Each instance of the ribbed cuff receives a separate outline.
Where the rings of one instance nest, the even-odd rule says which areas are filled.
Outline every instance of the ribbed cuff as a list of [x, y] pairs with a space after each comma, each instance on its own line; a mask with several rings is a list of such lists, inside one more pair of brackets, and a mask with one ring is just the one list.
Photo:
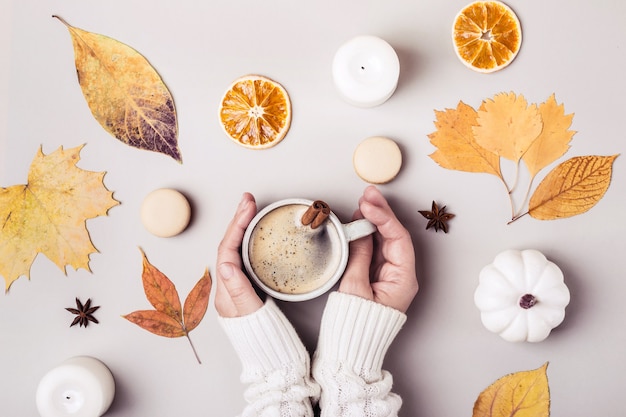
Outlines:
[[406, 320], [406, 315], [399, 311], [381, 304], [355, 296], [339, 292], [335, 292], [330, 294], [323, 314], [315, 361], [320, 360], [326, 363], [351, 367], [356, 374], [367, 380], [372, 380], [380, 377], [384, 358], [392, 342], [395, 338]]
[[247, 379], [251, 377], [261, 375], [274, 370], [287, 367], [300, 368], [308, 367], [309, 360], [308, 353], [292, 325], [269, 296], [264, 306], [254, 313], [243, 317], [229, 318], [217, 317], [219, 321], [229, 338], [242, 363], [242, 378]]

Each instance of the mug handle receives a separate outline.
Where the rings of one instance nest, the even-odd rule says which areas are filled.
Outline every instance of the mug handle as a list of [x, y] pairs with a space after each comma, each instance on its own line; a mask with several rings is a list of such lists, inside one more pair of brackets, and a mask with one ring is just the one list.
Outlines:
[[342, 224], [347, 241], [350, 242], [374, 233], [377, 229], [375, 225], [366, 219], [359, 219], [346, 224]]

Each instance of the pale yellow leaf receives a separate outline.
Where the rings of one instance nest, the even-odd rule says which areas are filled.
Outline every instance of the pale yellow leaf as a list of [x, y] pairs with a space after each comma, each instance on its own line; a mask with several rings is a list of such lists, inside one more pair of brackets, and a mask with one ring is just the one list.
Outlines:
[[547, 175], [536, 189], [529, 202], [529, 214], [534, 218], [542, 220], [549, 220], [569, 217], [584, 213], [593, 207], [604, 195], [610, 185], [613, 163], [618, 155], [611, 156], [584, 156], [572, 158], [560, 164]]
[[87, 171], [76, 167], [82, 146], [64, 151], [62, 147], [46, 156], [40, 148], [31, 165], [27, 185], [18, 185], [0, 189], [0, 273], [5, 279], [7, 291], [14, 281], [23, 275], [29, 277], [30, 268], [37, 254], [42, 253], [55, 263], [64, 273], [67, 264], [75, 269], [83, 268], [89, 271], [89, 255], [97, 251], [91, 241], [86, 226], [86, 220], [107, 214], [108, 209], [119, 204], [103, 184], [104, 173]]
[[435, 124], [437, 131], [428, 135], [430, 142], [438, 149], [429, 156], [441, 166], [448, 169], [470, 172], [488, 173], [501, 177], [500, 168], [500, 159], [497, 155], [481, 147], [475, 140], [472, 129], [476, 124], [477, 115], [475, 109], [460, 101], [456, 109], [447, 109], [443, 111], [435, 111], [436, 117]]
[[557, 103], [553, 94], [548, 100], [539, 106], [539, 110], [543, 123], [543, 130], [527, 151], [522, 158], [532, 178], [541, 170], [556, 160], [567, 152], [569, 148], [569, 143], [576, 132], [568, 129], [572, 124], [573, 114], [565, 115], [564, 110], [564, 106]]
[[93, 116], [105, 130], [124, 143], [137, 148], [162, 153], [182, 162], [177, 140], [178, 133], [177, 120], [173, 97], [157, 72], [143, 56], [131, 47], [112, 38], [73, 27], [57, 16], [67, 27], [71, 36], [74, 50], [76, 71], [81, 89]]
[[507, 375], [499, 379], [482, 392], [474, 404], [473, 417], [550, 417], [550, 395], [547, 374], [547, 363], [535, 370], [519, 372]]
[[524, 97], [511, 92], [496, 94], [493, 99], [484, 100], [477, 112], [477, 125], [473, 127], [476, 142], [482, 147], [502, 157], [515, 162], [519, 161], [542, 131], [542, 118], [535, 104], [529, 105]]

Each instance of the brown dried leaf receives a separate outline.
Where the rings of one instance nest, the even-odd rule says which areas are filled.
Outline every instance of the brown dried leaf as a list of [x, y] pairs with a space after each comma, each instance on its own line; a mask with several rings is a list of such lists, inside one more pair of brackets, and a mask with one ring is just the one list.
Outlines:
[[477, 123], [477, 114], [474, 109], [460, 101], [456, 109], [447, 109], [443, 111], [435, 111], [436, 117], [435, 124], [437, 131], [428, 135], [431, 143], [438, 149], [429, 156], [441, 166], [448, 169], [470, 172], [488, 173], [501, 177], [499, 156], [481, 147], [476, 141], [472, 129]]
[[522, 158], [532, 178], [542, 169], [559, 158], [567, 152], [569, 148], [569, 143], [576, 132], [568, 129], [571, 125], [574, 114], [565, 115], [564, 110], [564, 106], [557, 104], [554, 94], [548, 100], [539, 106], [539, 112], [543, 121], [543, 130], [527, 151]]
[[185, 300], [183, 311], [184, 323], [187, 331], [189, 332], [196, 328], [204, 316], [208, 306], [208, 302], [212, 284], [212, 280], [207, 268], [202, 278], [198, 281]]
[[139, 310], [123, 316], [123, 317], [142, 328], [160, 336], [168, 337], [172, 338], [185, 336], [185, 332], [180, 323], [170, 316], [160, 311], [152, 310]]
[[518, 372], [504, 376], [496, 381], [480, 394], [474, 406], [473, 417], [550, 417], [550, 395], [547, 374], [547, 363], [535, 370]]
[[140, 248], [143, 259], [143, 266], [142, 281], [146, 297], [156, 310], [161, 312], [169, 316], [178, 322], [182, 322], [182, 310], [179, 295], [174, 284], [161, 272], [149, 262], [144, 252]]
[[177, 117], [173, 97], [158, 73], [142, 55], [127, 45], [106, 36], [86, 31], [72, 26], [58, 16], [54, 16], [65, 24], [69, 31], [74, 49], [76, 71], [81, 89], [93, 116], [106, 131], [119, 140], [133, 147], [165, 154], [182, 164], [182, 159], [178, 143]]
[[476, 142], [482, 147], [500, 156], [516, 162], [520, 160], [540, 134], [543, 127], [541, 115], [535, 104], [529, 105], [524, 97], [511, 92], [496, 94], [493, 99], [488, 99], [483, 102], [477, 113], [477, 125], [473, 127], [473, 132]]
[[593, 207], [604, 195], [610, 185], [613, 163], [618, 155], [611, 156], [584, 156], [571, 158], [559, 165], [546, 176], [536, 189], [530, 200], [528, 213], [534, 218], [542, 220], [549, 220], [569, 217], [584, 213]]

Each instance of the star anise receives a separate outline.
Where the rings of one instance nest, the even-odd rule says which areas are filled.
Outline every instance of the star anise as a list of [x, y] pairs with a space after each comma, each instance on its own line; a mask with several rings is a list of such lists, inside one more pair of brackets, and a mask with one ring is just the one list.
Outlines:
[[441, 229], [444, 233], [448, 233], [448, 228], [447, 221], [456, 216], [453, 214], [445, 212], [446, 206], [439, 208], [437, 204], [433, 200], [431, 211], [424, 211], [420, 210], [419, 213], [427, 219], [429, 220], [427, 224], [426, 229], [433, 227], [437, 233]]
[[89, 321], [96, 323], [99, 323], [97, 319], [93, 317], [93, 313], [98, 310], [100, 306], [91, 307], [91, 299], [88, 299], [84, 305], [81, 302], [77, 297], [76, 300], [76, 304], [77, 308], [66, 308], [66, 310], [72, 313], [78, 315], [74, 319], [70, 326], [71, 327], [77, 324], [81, 326], [87, 327]]

